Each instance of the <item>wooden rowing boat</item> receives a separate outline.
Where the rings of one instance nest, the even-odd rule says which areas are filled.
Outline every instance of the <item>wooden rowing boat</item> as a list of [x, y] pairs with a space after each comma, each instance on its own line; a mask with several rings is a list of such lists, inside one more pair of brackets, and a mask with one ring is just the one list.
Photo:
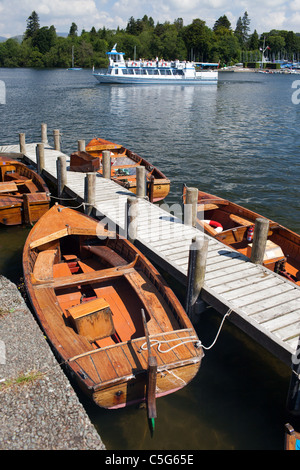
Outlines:
[[30, 224], [37, 221], [49, 208], [50, 200], [48, 188], [42, 178], [35, 172], [22, 163], [5, 157], [0, 157], [0, 223], [6, 225]]
[[[236, 204], [227, 200], [198, 190], [198, 197], [197, 220], [197, 227], [201, 229], [206, 233], [250, 258], [251, 254], [253, 234], [255, 222], [257, 218], [265, 218], [257, 213]], [[272, 271], [278, 273], [296, 284], [300, 285], [300, 235], [269, 219], [269, 230], [263, 265]], [[183, 199], [185, 203], [186, 190], [185, 185], [183, 191]]]
[[[203, 354], [196, 332], [180, 303], [152, 265], [128, 240], [120, 238], [104, 229], [97, 221], [78, 212], [55, 204], [32, 228], [24, 247], [23, 258], [24, 279], [30, 300], [41, 326], [54, 349], [85, 392], [90, 395], [97, 405], [107, 408], [117, 408], [146, 400], [150, 389], [154, 390], [155, 398], [175, 392], [189, 383], [198, 372]], [[156, 357], [157, 369], [148, 364], [149, 355]], [[151, 352], [147, 347], [147, 338], [151, 339]], [[148, 390], [149, 370], [152, 385]], [[143, 309], [147, 325], [143, 324]]]
[[285, 450], [300, 450], [300, 433], [295, 431], [293, 427], [288, 423], [285, 426]]
[[101, 163], [103, 150], [109, 150], [111, 153], [111, 175], [112, 179], [135, 194], [136, 192], [136, 167], [141, 166], [145, 167], [147, 183], [147, 195], [151, 202], [157, 202], [164, 199], [169, 193], [170, 189], [170, 181], [158, 168], [151, 165], [148, 161], [122, 146], [100, 138], [95, 138], [90, 141], [86, 147], [86, 152], [74, 152], [70, 157], [70, 171], [96, 171], [102, 174], [102, 167]]

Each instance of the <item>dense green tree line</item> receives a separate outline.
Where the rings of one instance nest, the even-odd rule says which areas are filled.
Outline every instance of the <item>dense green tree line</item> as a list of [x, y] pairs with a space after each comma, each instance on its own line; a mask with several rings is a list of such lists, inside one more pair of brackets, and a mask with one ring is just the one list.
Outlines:
[[270, 59], [289, 59], [298, 58], [300, 51], [300, 35], [290, 31], [284, 31], [274, 30], [258, 35], [256, 30], [250, 35], [250, 20], [246, 11], [239, 19], [234, 29], [225, 14], [220, 17], [215, 23], [211, 30], [202, 19], [194, 19], [191, 24], [184, 26], [182, 18], [178, 18], [174, 22], [154, 23], [154, 20], [146, 15], [141, 19], [130, 18], [125, 29], [110, 30], [103, 27], [97, 31], [94, 27], [88, 32], [84, 30], [79, 34], [76, 23], [72, 23], [67, 37], [58, 37], [54, 25], [40, 27], [37, 13], [34, 10], [27, 20], [27, 27], [21, 42], [15, 39], [9, 39], [0, 44], [0, 67], [70, 67], [72, 59], [71, 50], [74, 45], [74, 57], [76, 66], [91, 68], [106, 67], [108, 62], [106, 53], [117, 42], [118, 50], [124, 52], [126, 58], [153, 58], [157, 56], [166, 60], [174, 59], [218, 62], [229, 65], [238, 62], [256, 61], [260, 59], [264, 48]]

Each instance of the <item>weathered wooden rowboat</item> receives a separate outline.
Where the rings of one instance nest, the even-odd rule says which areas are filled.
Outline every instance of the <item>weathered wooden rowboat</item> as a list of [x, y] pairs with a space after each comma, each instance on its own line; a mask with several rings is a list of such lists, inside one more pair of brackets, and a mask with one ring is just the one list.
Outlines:
[[[251, 254], [253, 233], [256, 219], [264, 217], [255, 212], [222, 198], [198, 190], [197, 226], [206, 233], [250, 258]], [[272, 271], [278, 273], [296, 284], [300, 285], [300, 235], [269, 219], [269, 227], [268, 238], [264, 258], [263, 265]], [[185, 203], [186, 189], [184, 185], [183, 190], [183, 199]]]
[[[24, 246], [23, 259], [24, 278], [30, 300], [41, 326], [61, 361], [65, 363], [83, 390], [101, 407], [116, 408], [150, 399], [149, 392], [152, 386], [152, 399], [175, 392], [189, 383], [198, 372], [203, 354], [202, 348], [194, 328], [178, 300], [149, 261], [128, 241], [108, 232], [95, 220], [71, 209], [56, 204], [33, 227]], [[156, 356], [157, 368], [148, 363], [150, 356]], [[147, 343], [150, 339], [150, 351]]]
[[103, 150], [109, 150], [111, 153], [111, 175], [112, 179], [135, 194], [136, 192], [136, 167], [141, 166], [145, 167], [147, 186], [147, 194], [151, 202], [157, 202], [164, 199], [169, 193], [170, 189], [170, 181], [158, 168], [153, 166], [146, 160], [135, 153], [119, 145], [100, 138], [95, 138], [90, 141], [86, 147], [86, 152], [74, 152], [70, 157], [70, 169], [73, 171], [97, 171], [102, 175], [102, 167], [101, 163]]
[[42, 178], [34, 171], [22, 163], [2, 156], [0, 160], [0, 223], [6, 225], [10, 225], [29, 224], [37, 221], [49, 208], [50, 200], [48, 188]]
[[285, 426], [285, 450], [300, 450], [300, 433], [295, 431], [293, 427], [288, 422]]

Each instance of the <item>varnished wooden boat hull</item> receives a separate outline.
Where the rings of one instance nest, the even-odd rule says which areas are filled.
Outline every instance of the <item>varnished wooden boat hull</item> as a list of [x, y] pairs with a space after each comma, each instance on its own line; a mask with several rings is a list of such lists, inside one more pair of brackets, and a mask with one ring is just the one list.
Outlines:
[[50, 200], [48, 188], [42, 178], [35, 172], [20, 162], [11, 160], [3, 157], [0, 160], [0, 223], [4, 225], [13, 225], [28, 224], [36, 222], [49, 208]]
[[[103, 139], [95, 138], [86, 146], [86, 154], [83, 152], [76, 152], [71, 155], [70, 165], [70, 169], [74, 171], [88, 171], [97, 171], [102, 175], [102, 167], [96, 168], [95, 157], [101, 161], [103, 150], [110, 150], [112, 161], [112, 179], [125, 188], [136, 194], [136, 181], [135, 170], [136, 166], [144, 166], [146, 170], [147, 186], [147, 194], [151, 202], [157, 202], [164, 199], [169, 193], [170, 189], [170, 180], [157, 168], [152, 166], [148, 161], [129, 150], [117, 144], [107, 141]], [[89, 160], [88, 155], [91, 156]]]
[[288, 423], [285, 426], [285, 450], [300, 450], [300, 433], [295, 431], [292, 426]]
[[[198, 190], [198, 199], [197, 227], [218, 240], [250, 258], [251, 254], [251, 242], [247, 241], [247, 236], [249, 227], [254, 227], [256, 219], [264, 217], [255, 212], [224, 199]], [[269, 219], [269, 230], [268, 239], [263, 266], [289, 279], [290, 281], [300, 285], [300, 235]], [[216, 222], [221, 225], [220, 232], [217, 232], [218, 228], [211, 225], [207, 221]], [[183, 200], [185, 201], [186, 188], [184, 186], [183, 191]]]
[[[203, 356], [203, 352], [196, 333], [188, 317], [174, 294], [151, 264], [129, 241], [114, 237], [106, 238], [109, 233], [96, 221], [73, 210], [55, 205], [33, 227], [24, 246], [23, 259], [24, 278], [29, 298], [42, 328], [57, 354], [81, 387], [100, 407], [117, 408], [146, 400], [146, 387], [148, 368], [148, 354], [141, 312], [143, 308], [146, 314], [148, 331], [153, 342], [151, 349], [157, 359], [156, 398], [171, 393], [187, 385], [197, 373]], [[104, 235], [101, 240], [95, 234]]]

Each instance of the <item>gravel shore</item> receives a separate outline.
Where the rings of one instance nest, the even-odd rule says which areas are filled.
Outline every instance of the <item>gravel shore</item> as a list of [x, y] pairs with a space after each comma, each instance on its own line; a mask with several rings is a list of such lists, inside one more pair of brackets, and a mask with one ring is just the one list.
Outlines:
[[[0, 450], [105, 450], [105, 446], [76, 395], [68, 379], [58, 364], [40, 328], [25, 302], [16, 285], [0, 274], [0, 423]], [[30, 381], [16, 384], [15, 380], [29, 374], [33, 375], [38, 373], [37, 377]]]

